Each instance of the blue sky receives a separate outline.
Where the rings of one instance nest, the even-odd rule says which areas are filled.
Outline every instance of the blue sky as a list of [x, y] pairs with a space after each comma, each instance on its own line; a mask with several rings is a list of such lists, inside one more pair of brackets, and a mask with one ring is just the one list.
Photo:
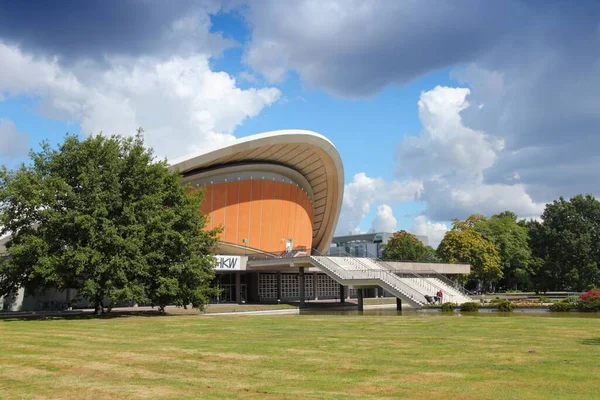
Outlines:
[[595, 173], [600, 162], [592, 149], [599, 145], [597, 104], [600, 13], [595, 3], [583, 1], [572, 7], [552, 1], [539, 6], [530, 2], [447, 2], [381, 1], [262, 1], [150, 2], [88, 2], [87, 7], [69, 0], [43, 12], [34, 8], [0, 0], [0, 139], [0, 163], [13, 167], [27, 159], [26, 148], [36, 149], [43, 139], [57, 144], [66, 132], [85, 136], [96, 132], [132, 134], [137, 126], [145, 127], [147, 142], [161, 156], [176, 157], [256, 133], [287, 128], [311, 129], [328, 137], [340, 151], [345, 167], [345, 203], [337, 232], [404, 229], [429, 236], [437, 244], [453, 218], [464, 218], [473, 212], [488, 215], [508, 209], [525, 218], [539, 217], [546, 203], [561, 196], [600, 192]]

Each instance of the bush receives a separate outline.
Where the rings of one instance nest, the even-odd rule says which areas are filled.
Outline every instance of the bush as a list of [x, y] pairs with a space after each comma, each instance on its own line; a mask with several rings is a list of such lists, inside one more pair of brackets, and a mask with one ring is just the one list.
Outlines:
[[441, 311], [444, 312], [453, 312], [455, 307], [456, 306], [452, 303], [448, 302], [447, 303], [443, 303], [441, 307]]
[[497, 303], [498, 310], [502, 312], [511, 312], [513, 309], [513, 303], [508, 300], [502, 300], [501, 302]]
[[562, 301], [567, 302], [574, 304], [580, 303], [579, 302], [580, 300], [579, 296], [568, 296]]
[[550, 307], [550, 311], [557, 312], [566, 312], [571, 310], [575, 308], [575, 304], [572, 303], [568, 301], [559, 301], [561, 302], [556, 302], [551, 305]]
[[539, 302], [542, 303], [552, 303], [552, 300], [550, 298], [546, 297], [543, 297], [543, 296], [539, 298]]
[[460, 311], [467, 312], [478, 312], [480, 307], [480, 304], [475, 302], [466, 302], [460, 305]]
[[592, 299], [600, 299], [600, 290], [596, 289], [592, 289], [580, 295], [580, 299], [583, 301], [586, 301]]
[[499, 298], [499, 297], [495, 297], [497, 298], [490, 300], [489, 304], [494, 304], [496, 305], [504, 301], [507, 301], [502, 299]]
[[580, 311], [587, 312], [600, 312], [600, 297], [591, 297], [593, 298], [589, 298], [586, 300], [582, 300], [578, 303], [577, 307]]

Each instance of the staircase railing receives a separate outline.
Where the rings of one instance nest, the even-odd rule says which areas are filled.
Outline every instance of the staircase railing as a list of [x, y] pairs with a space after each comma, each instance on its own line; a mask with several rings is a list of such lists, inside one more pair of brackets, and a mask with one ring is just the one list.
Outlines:
[[[338, 255], [334, 256], [329, 255], [320, 257], [316, 260], [322, 263], [325, 259], [334, 264], [336, 263], [328, 260], [328, 257], [335, 258], [340, 258], [350, 266], [358, 269], [354, 270], [343, 270], [347, 273], [351, 274], [351, 279], [374, 279], [382, 281], [393, 290], [396, 290], [402, 294], [407, 298], [421, 305], [425, 304], [425, 299], [424, 294], [419, 292], [404, 282], [397, 276], [391, 272], [385, 269], [377, 270], [371, 268], [361, 262], [359, 258], [353, 256], [345, 252], [340, 252]], [[313, 249], [313, 253], [320, 255], [321, 253]], [[342, 268], [336, 264], [336, 269]]]
[[[424, 296], [426, 295], [431, 296], [435, 294], [427, 292], [427, 286], [428, 287], [432, 287], [434, 292], [445, 289], [426, 280], [421, 275], [414, 271], [410, 270], [403, 270], [402, 273], [410, 276], [416, 279], [416, 283], [424, 289], [427, 293], [421, 294]], [[369, 258], [380, 264], [387, 266], [388, 268], [393, 275], [397, 275], [392, 271], [396, 271], [396, 269], [389, 265], [386, 260], [383, 260], [375, 255], [366, 252], [367, 258]], [[453, 296], [448, 293], [448, 299], [453, 303]]]
[[[461, 294], [467, 298], [474, 295], [473, 293], [467, 290], [463, 286], [434, 270], [421, 271], [421, 274], [411, 270], [402, 270], [402, 273], [410, 274], [421, 279], [426, 280], [422, 273], [433, 275], [447, 285], [456, 290]], [[396, 270], [384, 260], [376, 258], [377, 262], [383, 263], [393, 270]], [[444, 288], [437, 285], [431, 282], [426, 281], [431, 285], [439, 289], [444, 290]], [[374, 257], [374, 255], [370, 255]]]
[[434, 270], [427, 271], [428, 274], [436, 275], [434, 276], [438, 279], [439, 279], [448, 285], [459, 291], [461, 293], [467, 297], [476, 295], [472, 292], [471, 292], [458, 282], [452, 280]]
[[361, 270], [377, 275], [389, 285], [396, 288], [410, 298], [424, 305], [425, 294], [420, 292], [404, 282], [397, 275], [386, 269], [379, 270], [375, 270], [367, 266], [360, 261], [360, 257], [356, 257], [342, 250], [344, 260], [349, 258], [362, 266]]

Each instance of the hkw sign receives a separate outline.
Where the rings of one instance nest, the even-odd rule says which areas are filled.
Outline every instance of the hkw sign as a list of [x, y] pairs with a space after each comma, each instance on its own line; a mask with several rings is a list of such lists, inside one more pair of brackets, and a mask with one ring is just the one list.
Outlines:
[[224, 271], [243, 270], [245, 266], [242, 262], [242, 257], [238, 256], [230, 256], [216, 255], [217, 263], [216, 261], [215, 268], [216, 271]]

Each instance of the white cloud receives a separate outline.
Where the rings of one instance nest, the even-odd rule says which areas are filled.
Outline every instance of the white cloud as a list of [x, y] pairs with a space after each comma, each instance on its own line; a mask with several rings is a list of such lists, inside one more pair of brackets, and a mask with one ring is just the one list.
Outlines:
[[198, 54], [161, 60], [153, 58], [123, 59], [107, 59], [108, 69], [99, 70], [96, 65], [82, 63], [69, 68], [60, 65], [57, 59], [39, 58], [23, 52], [18, 48], [0, 42], [0, 90], [12, 95], [24, 94], [40, 98], [40, 111], [46, 115], [79, 123], [84, 134], [103, 132], [107, 134], [118, 133], [131, 136], [140, 125], [144, 128], [147, 144], [153, 147], [158, 155], [173, 158], [195, 151], [220, 145], [234, 139], [233, 132], [246, 118], [258, 115], [263, 108], [272, 104], [281, 96], [277, 88], [254, 88], [243, 90], [237, 87], [234, 78], [224, 72], [215, 72], [211, 70], [208, 56]]
[[[504, 143], [482, 131], [473, 129], [463, 123], [462, 113], [470, 107], [466, 97], [471, 93], [467, 88], [438, 87], [422, 93], [418, 103], [419, 115], [423, 128], [418, 136], [405, 136], [397, 147], [396, 158], [399, 179], [387, 182], [380, 178], [372, 178], [363, 173], [356, 174], [351, 182], [345, 186], [344, 202], [337, 233], [342, 234], [356, 231], [373, 206], [381, 202], [395, 204], [417, 200], [425, 202], [426, 208], [423, 214], [415, 220], [412, 232], [430, 237], [430, 243], [437, 246], [448, 227], [434, 221], [448, 221], [454, 218], [464, 218], [473, 213], [489, 215], [506, 210], [511, 210], [521, 217], [537, 217], [543, 211], [544, 203], [533, 201], [527, 190], [527, 186], [518, 180], [519, 175], [515, 174], [511, 184], [489, 184], [484, 181], [484, 172], [493, 166], [504, 151]], [[394, 218], [390, 208], [383, 207], [378, 208], [377, 225]]]
[[428, 178], [439, 176], [459, 175], [463, 176], [476, 174], [493, 165], [497, 154], [503, 147], [503, 143], [487, 136], [484, 132], [474, 130], [464, 126], [461, 116], [461, 112], [470, 106], [466, 98], [470, 93], [469, 89], [438, 86], [428, 92], [422, 92], [418, 104], [419, 116], [423, 129], [419, 136], [406, 136], [397, 147], [396, 157], [399, 175], [406, 174], [413, 176]]
[[384, 201], [396, 204], [415, 200], [422, 189], [422, 185], [420, 181], [392, 182], [387, 182], [381, 177], [373, 178], [368, 176], [364, 173], [359, 173], [353, 176], [353, 181], [345, 185], [343, 205], [342, 210], [336, 231], [339, 234], [347, 234], [350, 232], [356, 232], [360, 223], [367, 215], [372, 207], [375, 203]]
[[444, 223], [436, 223], [429, 221], [424, 215], [420, 215], [415, 218], [414, 223], [410, 230], [413, 234], [418, 235], [427, 236], [429, 245], [435, 248], [439, 245], [445, 234], [449, 229]]
[[246, 71], [243, 71], [238, 74], [238, 78], [241, 80], [251, 83], [258, 83], [258, 79], [253, 75], [250, 73]]
[[18, 130], [12, 121], [4, 119], [0, 119], [0, 164], [4, 164], [13, 159], [15, 159], [26, 154], [29, 149], [29, 139], [27, 134]]
[[372, 223], [372, 229], [376, 232], [395, 232], [397, 225], [397, 221], [393, 214], [393, 210], [388, 204], [383, 204], [377, 207], [377, 213], [375, 218]]
[[508, 209], [522, 216], [535, 216], [542, 212], [544, 205], [533, 201], [523, 184], [487, 184], [484, 180], [484, 171], [494, 165], [504, 148], [504, 141], [498, 140], [482, 131], [472, 129], [464, 124], [461, 113], [470, 107], [466, 97], [470, 94], [469, 89], [444, 87], [439, 86], [430, 91], [422, 93], [419, 102], [419, 116], [424, 128], [418, 136], [407, 136], [399, 144], [395, 155], [399, 175], [423, 180], [424, 189], [419, 198], [427, 203], [426, 215], [435, 220], [449, 220], [453, 218], [463, 218], [472, 213], [488, 215]]

